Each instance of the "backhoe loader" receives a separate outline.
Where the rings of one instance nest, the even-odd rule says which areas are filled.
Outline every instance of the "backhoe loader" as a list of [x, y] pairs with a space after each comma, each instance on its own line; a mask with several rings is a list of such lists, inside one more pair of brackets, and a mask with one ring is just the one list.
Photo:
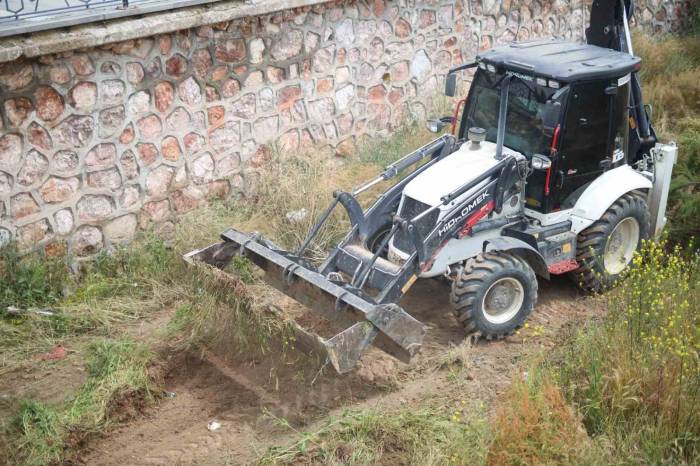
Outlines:
[[[633, 53], [628, 24], [633, 8], [631, 0], [595, 0], [591, 9], [591, 25], [586, 32], [586, 44], [550, 39], [508, 44], [478, 54], [473, 61], [450, 70], [445, 80], [445, 94], [455, 97], [458, 75], [474, 71], [468, 95], [457, 104], [454, 115], [428, 121], [429, 129], [442, 135], [388, 166], [380, 175], [350, 192], [334, 192], [331, 204], [296, 251], [286, 251], [261, 236], [230, 229], [222, 233], [221, 242], [187, 254], [186, 259], [224, 268], [234, 256], [242, 255], [264, 270], [266, 282], [328, 319], [340, 332], [328, 340], [296, 326], [300, 344], [322, 354], [340, 374], [352, 369], [370, 344], [406, 362], [420, 349], [427, 328], [397, 304], [416, 280], [445, 276], [451, 283], [450, 298], [455, 316], [468, 332], [486, 339], [500, 339], [519, 329], [536, 306], [539, 279], [569, 273], [585, 290], [604, 290], [625, 273], [643, 240], [657, 237], [663, 228], [671, 174], [677, 151], [675, 144], [659, 144], [649, 120], [651, 110], [643, 104], [638, 77], [641, 61]], [[351, 226], [343, 240], [333, 248], [320, 266], [314, 267], [304, 256], [305, 251], [338, 204], [346, 210]], [[393, 183], [368, 209], [362, 209], [357, 197], [372, 187], [390, 179]], [[452, 133], [442, 133], [450, 125]]]

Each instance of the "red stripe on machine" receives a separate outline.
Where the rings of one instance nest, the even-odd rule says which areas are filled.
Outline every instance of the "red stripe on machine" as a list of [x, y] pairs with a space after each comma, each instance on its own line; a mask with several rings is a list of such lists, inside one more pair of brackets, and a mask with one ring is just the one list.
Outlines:
[[[557, 149], [558, 141], [560, 133], [560, 125], [557, 125], [555, 130], [553, 136], [550, 149], [550, 158], [553, 162], [557, 154]], [[550, 185], [552, 166], [547, 169], [544, 190], [545, 197], [550, 194]]]
[[459, 233], [458, 236], [460, 239], [470, 233], [474, 225], [480, 220], [490, 213], [493, 209], [495, 205], [494, 200], [490, 200], [487, 204], [482, 207], [475, 213], [470, 216], [466, 221], [465, 225]]

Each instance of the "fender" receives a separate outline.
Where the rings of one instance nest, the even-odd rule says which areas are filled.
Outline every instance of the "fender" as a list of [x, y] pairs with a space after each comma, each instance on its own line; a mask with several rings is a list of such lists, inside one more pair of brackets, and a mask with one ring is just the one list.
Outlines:
[[597, 178], [589, 185], [576, 202], [571, 212], [572, 231], [578, 234], [583, 230], [599, 219], [612, 204], [623, 195], [634, 190], [644, 189], [651, 190], [652, 182], [643, 175], [636, 171], [631, 166], [625, 165], [609, 170]]
[[484, 242], [483, 249], [484, 252], [493, 251], [507, 251], [524, 259], [533, 269], [537, 274], [549, 280], [550, 276], [546, 262], [544, 258], [539, 251], [529, 244], [519, 239], [506, 236], [501, 236], [495, 238], [489, 239]]

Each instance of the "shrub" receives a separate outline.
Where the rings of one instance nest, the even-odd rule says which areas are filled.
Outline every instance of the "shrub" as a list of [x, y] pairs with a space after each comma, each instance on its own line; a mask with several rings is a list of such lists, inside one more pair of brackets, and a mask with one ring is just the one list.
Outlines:
[[661, 141], [675, 140], [679, 145], [679, 158], [674, 170], [674, 179], [669, 199], [668, 209], [670, 222], [669, 227], [672, 241], [683, 243], [700, 232], [700, 161], [700, 57], [700, 35], [691, 35], [675, 37], [666, 37], [661, 40], [639, 35], [634, 38], [636, 53], [642, 57], [642, 67], [640, 73], [645, 101], [651, 104], [653, 108], [652, 122]]

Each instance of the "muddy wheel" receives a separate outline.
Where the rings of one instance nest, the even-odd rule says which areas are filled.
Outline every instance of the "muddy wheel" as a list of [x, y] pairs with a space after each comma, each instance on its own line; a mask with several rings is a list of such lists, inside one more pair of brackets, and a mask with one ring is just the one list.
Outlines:
[[628, 193], [619, 198], [603, 215], [600, 219], [579, 234], [577, 240], [577, 260], [580, 267], [572, 273], [572, 277], [584, 290], [597, 292], [605, 289], [612, 285], [629, 266], [637, 249], [643, 240], [649, 238], [650, 226], [650, 216], [648, 206], [645, 200], [640, 194]]
[[534, 271], [522, 258], [502, 252], [490, 252], [480, 254], [474, 258], [468, 260], [464, 268], [452, 282], [451, 301], [457, 318], [469, 333], [476, 333], [487, 339], [502, 338], [512, 333], [520, 327], [534, 308], [537, 298], [537, 281]]

